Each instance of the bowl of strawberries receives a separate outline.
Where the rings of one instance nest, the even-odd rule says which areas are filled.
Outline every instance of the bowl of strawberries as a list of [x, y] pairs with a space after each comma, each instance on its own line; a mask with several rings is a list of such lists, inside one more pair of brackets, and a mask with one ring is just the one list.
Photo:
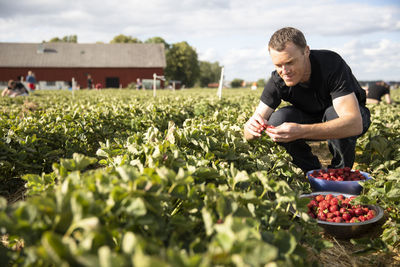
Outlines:
[[323, 227], [326, 232], [338, 238], [349, 238], [358, 237], [366, 233], [382, 219], [384, 213], [382, 208], [376, 205], [365, 205], [357, 204], [352, 201], [357, 196], [355, 195], [338, 193], [339, 192], [313, 192], [315, 193], [301, 195], [300, 197], [309, 199], [307, 206], [308, 210], [307, 212], [310, 217], [316, 219], [318, 224]]
[[368, 173], [361, 171], [357, 170], [353, 170], [348, 167], [337, 169], [319, 169], [308, 171], [306, 175], [309, 181], [313, 191], [327, 191], [344, 193], [349, 194], [359, 195], [362, 190], [362, 186], [359, 182], [364, 182], [370, 179], [372, 179]]

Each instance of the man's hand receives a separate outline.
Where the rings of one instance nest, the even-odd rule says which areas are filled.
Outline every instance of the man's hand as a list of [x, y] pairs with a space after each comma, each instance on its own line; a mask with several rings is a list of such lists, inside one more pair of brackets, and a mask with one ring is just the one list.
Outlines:
[[266, 132], [273, 141], [277, 142], [281, 142], [285, 143], [293, 141], [302, 138], [302, 133], [303, 133], [301, 124], [293, 123], [284, 123], [276, 127], [267, 127]]
[[244, 134], [246, 139], [249, 140], [260, 137], [262, 132], [267, 126], [267, 122], [260, 114], [256, 113], [245, 123], [244, 128]]
[[249, 140], [260, 137], [262, 132], [267, 126], [267, 119], [269, 118], [273, 111], [273, 109], [272, 109], [261, 101], [260, 101], [252, 117], [245, 123], [244, 128], [244, 137], [248, 140]]

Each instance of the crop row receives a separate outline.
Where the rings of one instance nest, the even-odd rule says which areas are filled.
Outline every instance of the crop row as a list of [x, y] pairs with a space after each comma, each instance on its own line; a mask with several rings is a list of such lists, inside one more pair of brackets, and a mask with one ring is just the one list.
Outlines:
[[[308, 220], [306, 203], [297, 197], [303, 192], [311, 190], [300, 170], [291, 165], [288, 154], [266, 137], [250, 142], [243, 140], [242, 127], [258, 101], [259, 92], [234, 91], [219, 101], [213, 91], [162, 92], [154, 99], [149, 93], [123, 90], [105, 91], [98, 92], [39, 92], [25, 99], [1, 99], [3, 106], [0, 122], [0, 171], [3, 182], [21, 176], [27, 183], [29, 197], [12, 205], [0, 198], [0, 223], [2, 234], [8, 235], [9, 244], [0, 249], [0, 259], [18, 265], [48, 266], [54, 264], [68, 264], [74, 266], [154, 265], [193, 266], [225, 265], [254, 266], [273, 262], [282, 266], [309, 266], [306, 247], [316, 251], [332, 245], [319, 237], [317, 224], [294, 219], [288, 211], [290, 205], [302, 211], [304, 220]], [[390, 209], [385, 231], [381, 237], [372, 242], [373, 249], [385, 249], [398, 246], [399, 220], [396, 213], [399, 208], [396, 179], [399, 175], [398, 158], [400, 154], [397, 145], [388, 143], [383, 150], [379, 137], [384, 137], [387, 142], [397, 141], [399, 107], [381, 105], [372, 108], [373, 124], [370, 131], [360, 141], [357, 148], [357, 160], [359, 168], [372, 173], [376, 180], [366, 183], [362, 201], [376, 203]], [[12, 246], [21, 239], [25, 244], [20, 251]], [[389, 112], [393, 115], [380, 119], [381, 112]], [[384, 162], [379, 153], [387, 153]], [[365, 247], [371, 249], [371, 243]]]

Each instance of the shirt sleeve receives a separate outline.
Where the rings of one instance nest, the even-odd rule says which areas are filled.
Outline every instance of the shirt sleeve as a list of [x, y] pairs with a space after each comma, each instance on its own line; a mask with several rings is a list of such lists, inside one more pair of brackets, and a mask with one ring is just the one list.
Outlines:
[[281, 102], [281, 97], [279, 93], [279, 88], [275, 82], [274, 78], [272, 74], [270, 78], [265, 86], [261, 96], [260, 99], [262, 102], [271, 108], [275, 110], [280, 104]]
[[386, 87], [385, 86], [384, 95], [386, 94], [390, 94], [390, 89]]
[[351, 69], [349, 67], [341, 57], [336, 67], [332, 72], [329, 78], [329, 82], [330, 92], [332, 100], [339, 97], [354, 93], [356, 94], [358, 89], [359, 85], [352, 73]]
[[329, 80], [330, 82], [330, 88], [331, 88], [330, 92], [332, 99], [333, 99], [350, 94], [354, 92], [354, 94], [358, 85], [354, 82], [351, 71], [349, 67], [342, 59], [342, 62], [338, 65], [337, 69], [333, 72]]

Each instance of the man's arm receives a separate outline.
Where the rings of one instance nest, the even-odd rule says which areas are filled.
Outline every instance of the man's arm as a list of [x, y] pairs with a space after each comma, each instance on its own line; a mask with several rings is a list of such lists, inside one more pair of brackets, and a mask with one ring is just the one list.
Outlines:
[[392, 102], [390, 95], [391, 94], [385, 94], [384, 97], [387, 104], [391, 104]]
[[299, 139], [323, 140], [328, 139], [338, 139], [358, 135], [362, 133], [362, 119], [357, 99], [354, 93], [333, 99], [333, 106], [339, 118], [322, 123], [310, 124], [284, 123], [281, 125], [272, 129], [267, 130], [268, 135], [276, 142], [288, 142]]
[[244, 128], [244, 136], [247, 140], [251, 140], [255, 138], [261, 137], [261, 133], [267, 123], [267, 121], [274, 110], [268, 106], [261, 101], [257, 107], [256, 110], [251, 118], [245, 123]]
[[366, 98], [366, 104], [377, 104], [380, 102], [378, 100], [370, 98]]
[[0, 95], [5, 96], [9, 94], [9, 91], [7, 87], [2, 91], [2, 94]]

